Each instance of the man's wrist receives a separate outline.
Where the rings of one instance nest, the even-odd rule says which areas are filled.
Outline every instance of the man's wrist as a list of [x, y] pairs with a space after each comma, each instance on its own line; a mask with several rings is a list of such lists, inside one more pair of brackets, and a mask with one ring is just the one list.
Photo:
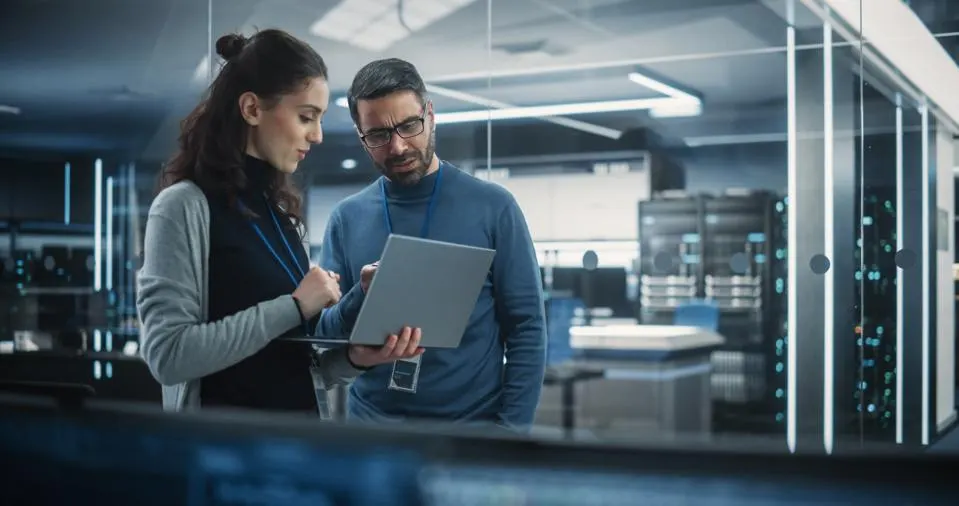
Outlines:
[[357, 370], [364, 371], [372, 370], [372, 366], [365, 366], [361, 365], [357, 362], [353, 356], [353, 352], [354, 348], [348, 345], [346, 354], [347, 360], [351, 367]]
[[345, 320], [351, 324], [355, 321], [364, 302], [366, 295], [359, 283], [357, 283], [347, 292], [343, 296], [339, 304], [339, 309]]

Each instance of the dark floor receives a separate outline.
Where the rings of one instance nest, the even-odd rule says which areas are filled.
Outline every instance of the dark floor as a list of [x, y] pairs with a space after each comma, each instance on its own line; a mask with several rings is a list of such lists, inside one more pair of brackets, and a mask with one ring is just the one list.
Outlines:
[[947, 434], [929, 448], [929, 453], [955, 453], [959, 454], [959, 432], [953, 426], [947, 433]]
[[[932, 453], [959, 453], [959, 430], [956, 430], [957, 423], [955, 421], [952, 426], [947, 430], [945, 435], [929, 447], [928, 451]], [[959, 388], [957, 388], [957, 396], [956, 403], [959, 407]]]

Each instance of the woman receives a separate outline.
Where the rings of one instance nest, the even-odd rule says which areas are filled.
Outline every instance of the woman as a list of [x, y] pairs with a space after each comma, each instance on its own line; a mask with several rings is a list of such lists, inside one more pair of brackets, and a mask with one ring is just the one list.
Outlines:
[[321, 57], [305, 43], [279, 30], [264, 30], [249, 39], [231, 34], [217, 40], [216, 51], [226, 62], [201, 103], [182, 123], [178, 151], [161, 173], [160, 191], [150, 208], [145, 237], [144, 264], [138, 276], [137, 304], [142, 323], [141, 352], [154, 377], [163, 385], [163, 409], [179, 411], [204, 406], [227, 406], [276, 411], [315, 413], [325, 405], [325, 391], [338, 384], [346, 384], [368, 367], [419, 354], [419, 332], [406, 329], [379, 348], [350, 346], [319, 353], [308, 344], [276, 339], [284, 335], [310, 333], [321, 311], [340, 301], [338, 275], [311, 266], [302, 244], [302, 200], [290, 179], [311, 146], [322, 141], [321, 120], [329, 102], [327, 69]]

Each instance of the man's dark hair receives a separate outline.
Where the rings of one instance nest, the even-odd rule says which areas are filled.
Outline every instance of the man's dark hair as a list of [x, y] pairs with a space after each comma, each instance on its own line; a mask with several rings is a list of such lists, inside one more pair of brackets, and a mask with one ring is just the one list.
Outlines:
[[[322, 57], [306, 43], [281, 30], [269, 29], [258, 32], [249, 39], [237, 34], [225, 35], [216, 41], [216, 52], [226, 62], [199, 104], [182, 122], [177, 152], [161, 170], [158, 191], [183, 180], [191, 180], [202, 188], [226, 193], [231, 200], [245, 186], [244, 163], [248, 125], [243, 118], [238, 105], [239, 97], [246, 92], [252, 92], [265, 101], [267, 107], [272, 107], [286, 94], [300, 90], [313, 78], [328, 79], [328, 69]], [[283, 212], [297, 224], [302, 223], [302, 197], [289, 175], [277, 170], [268, 191]]]
[[374, 100], [399, 91], [413, 91], [425, 106], [428, 98], [425, 84], [414, 65], [406, 61], [395, 58], [375, 60], [361, 68], [354, 77], [348, 93], [348, 103], [351, 116], [354, 122], [358, 126], [358, 115], [357, 104], [359, 100]]

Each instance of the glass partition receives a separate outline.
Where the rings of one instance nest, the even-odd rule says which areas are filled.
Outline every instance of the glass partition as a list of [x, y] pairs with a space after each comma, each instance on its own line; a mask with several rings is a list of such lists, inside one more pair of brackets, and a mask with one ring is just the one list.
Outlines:
[[0, 309], [0, 381], [49, 381], [92, 385], [100, 396], [159, 399], [155, 384], [141, 365], [137, 356], [137, 328], [133, 286], [140, 233], [150, 200], [156, 165], [135, 163], [142, 158], [159, 160], [168, 155], [176, 132], [163, 133], [158, 124], [177, 123], [182, 113], [177, 104], [195, 101], [206, 81], [197, 77], [197, 65], [209, 50], [208, 2], [110, 3], [45, 5], [23, 1], [6, 6], [0, 30], [5, 35], [0, 45], [3, 78], [0, 87]]
[[[329, 65], [331, 97], [322, 144], [313, 148], [296, 173], [306, 200], [307, 238], [313, 262], [319, 260], [331, 211], [339, 202], [375, 181], [381, 174], [359, 139], [345, 98], [356, 71], [373, 60], [394, 57], [411, 61], [423, 77], [436, 118], [435, 153], [465, 172], [507, 188], [522, 210], [534, 244], [546, 306], [548, 337], [546, 378], [531, 434], [605, 441], [688, 440], [707, 443], [750, 440], [780, 451], [840, 451], [873, 444], [926, 443], [951, 416], [950, 352], [953, 253], [952, 120], [892, 64], [878, 56], [861, 3], [812, 0], [700, 1], [445, 0], [441, 1], [221, 2], [210, 0], [131, 7], [113, 5], [59, 13], [88, 28], [43, 29], [46, 47], [31, 38], [46, 19], [38, 6], [17, 2], [13, 13], [21, 28], [0, 20], [0, 32], [18, 34], [0, 50], [6, 76], [0, 89], [0, 355], [24, 351], [79, 354], [83, 361], [69, 381], [94, 383], [107, 395], [158, 400], [155, 384], [138, 361], [135, 283], [147, 215], [160, 169], [175, 150], [181, 122], [197, 104], [222, 65], [212, 46], [222, 34], [278, 27], [312, 44]], [[917, 0], [910, 5], [939, 41], [950, 48], [956, 36], [934, 19], [950, 9]], [[53, 378], [54, 365], [30, 366], [19, 370]], [[131, 381], [109, 382], [135, 363]]]
[[[930, 444], [951, 425], [955, 411], [955, 289], [953, 272], [954, 252], [952, 218], [954, 214], [954, 139], [956, 113], [936, 85], [957, 75], [954, 58], [950, 57], [956, 37], [945, 28], [956, 13], [952, 3], [919, 0], [880, 6], [881, 16], [862, 12], [863, 60], [860, 70], [860, 124], [857, 155], [859, 167], [860, 266], [859, 295], [861, 323], [857, 344], [860, 361], [860, 381], [856, 409], [860, 411], [862, 443], [880, 441], [917, 449]], [[922, 68], [909, 61], [920, 53], [930, 63]], [[900, 22], [889, 23], [893, 12], [899, 13]], [[910, 55], [901, 49], [915, 48]]]
[[898, 288], [903, 282], [896, 268], [896, 258], [902, 248], [900, 221], [902, 167], [900, 157], [902, 109], [897, 105], [898, 95], [863, 76], [859, 104], [863, 113], [857, 152], [860, 168], [859, 180], [860, 184], [858, 213], [861, 242], [858, 258], [860, 265], [858, 270], [860, 319], [856, 344], [860, 363], [858, 374], [859, 386], [854, 406], [860, 414], [862, 438], [895, 441], [898, 416], [903, 413], [898, 409], [897, 350], [902, 346], [898, 336], [902, 329], [899, 320], [903, 318], [901, 293]]
[[[543, 270], [550, 334], [547, 382], [536, 418], [542, 432], [621, 441], [665, 438], [710, 441], [756, 438], [785, 451], [790, 397], [805, 376], [790, 384], [788, 335], [789, 237], [790, 145], [798, 141], [789, 126], [790, 79], [821, 79], [822, 21], [801, 6], [788, 2], [681, 2], [515, 2], [495, 4], [491, 18], [492, 85], [487, 98], [492, 104], [491, 177], [511, 191], [525, 213]], [[656, 334], [692, 328], [676, 339], [717, 339], [714, 351], [690, 352], [690, 356], [652, 353]], [[617, 331], [630, 335], [626, 350], [610, 350], [602, 343]], [[451, 73], [442, 84], [455, 91], [471, 85], [467, 78]]]

